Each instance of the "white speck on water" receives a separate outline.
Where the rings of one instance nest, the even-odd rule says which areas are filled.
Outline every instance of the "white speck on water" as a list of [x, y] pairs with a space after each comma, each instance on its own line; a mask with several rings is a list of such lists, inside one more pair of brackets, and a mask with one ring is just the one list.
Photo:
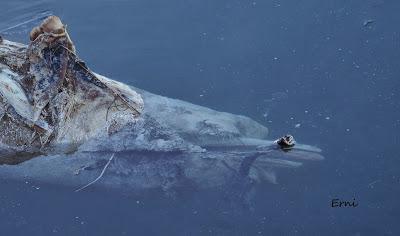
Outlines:
[[299, 123], [295, 125], [295, 128], [298, 128], [302, 125]]
[[278, 57], [274, 57], [274, 60], [278, 60], [279, 58]]
[[357, 69], [361, 68], [360, 67], [356, 62], [353, 62], [354, 67]]
[[330, 120], [330, 117], [328, 116], [324, 118], [327, 120]]
[[306, 110], [303, 112], [307, 114], [307, 113], [310, 111]]
[[375, 22], [375, 20], [371, 19], [366, 19], [368, 20], [364, 20], [363, 25], [364, 26], [368, 26]]
[[136, 201], [136, 204], [140, 204], [140, 201]]
[[205, 95], [201, 94], [198, 96], [202, 97]]
[[351, 129], [347, 128], [346, 131], [349, 132], [350, 130]]

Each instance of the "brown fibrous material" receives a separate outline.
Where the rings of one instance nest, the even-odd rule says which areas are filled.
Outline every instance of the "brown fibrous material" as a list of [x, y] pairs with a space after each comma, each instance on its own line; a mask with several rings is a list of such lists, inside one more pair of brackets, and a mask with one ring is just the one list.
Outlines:
[[40, 26], [34, 27], [30, 33], [30, 40], [33, 41], [37, 38], [40, 34], [45, 33], [61, 34], [65, 33], [65, 28], [61, 21], [59, 17], [55, 16], [50, 16], [44, 20]]

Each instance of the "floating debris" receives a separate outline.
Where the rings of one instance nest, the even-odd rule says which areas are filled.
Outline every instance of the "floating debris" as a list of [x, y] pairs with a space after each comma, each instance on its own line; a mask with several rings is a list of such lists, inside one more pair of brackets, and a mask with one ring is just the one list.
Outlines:
[[296, 142], [295, 141], [293, 136], [289, 134], [288, 134], [284, 136], [275, 141], [279, 146], [281, 148], [285, 150], [287, 150], [292, 149], [295, 145]]
[[368, 27], [369, 26], [375, 22], [375, 20], [369, 19], [368, 19], [364, 21], [363, 24], [364, 27]]

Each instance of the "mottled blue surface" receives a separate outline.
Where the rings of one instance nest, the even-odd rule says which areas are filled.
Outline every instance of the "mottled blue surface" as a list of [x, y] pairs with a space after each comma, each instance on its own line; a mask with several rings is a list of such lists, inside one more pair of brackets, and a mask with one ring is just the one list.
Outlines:
[[[77, 194], [60, 186], [49, 186], [0, 180], [0, 235], [130, 235], [136, 234], [175, 235], [315, 235], [399, 235], [400, 204], [398, 200], [400, 193], [399, 141], [400, 119], [400, 27], [400, 2], [393, 0], [333, 0], [269, 1], [160, 0], [116, 1], [106, 0], [49, 2], [39, 1], [2, 1], [0, 10], [0, 30], [38, 16], [45, 11], [59, 15], [67, 24], [80, 56], [96, 72], [156, 93], [185, 100], [219, 110], [247, 115], [270, 128], [272, 138], [287, 133], [293, 133], [299, 142], [315, 145], [323, 149], [326, 161], [310, 164], [299, 169], [280, 172], [278, 176], [279, 185], [265, 184], [255, 191], [249, 201], [243, 202], [238, 191], [229, 187], [220, 191], [199, 192], [188, 188], [173, 197], [157, 192], [136, 196], [92, 190]], [[334, 197], [349, 200], [355, 198], [360, 205], [355, 208], [331, 208], [331, 201]], [[1, 34], [10, 39], [28, 42], [25, 29], [21, 26]]]

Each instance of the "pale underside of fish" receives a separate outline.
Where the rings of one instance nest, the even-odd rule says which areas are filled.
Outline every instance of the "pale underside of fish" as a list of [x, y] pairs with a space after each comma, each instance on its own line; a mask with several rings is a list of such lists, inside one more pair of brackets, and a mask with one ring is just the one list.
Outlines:
[[91, 187], [103, 187], [136, 191], [142, 189], [151, 189], [155, 188], [168, 189], [189, 184], [201, 188], [217, 187], [241, 180], [257, 183], [264, 182], [277, 183], [275, 172], [281, 168], [298, 168], [308, 161], [322, 160], [321, 150], [313, 146], [298, 144], [291, 150], [282, 150], [275, 142], [266, 140], [269, 129], [247, 117], [221, 112], [179, 100], [156, 95], [121, 83], [92, 72], [77, 55], [71, 46], [69, 36], [43, 33], [27, 46], [0, 38], [0, 177], [5, 178], [23, 180], [28, 179], [44, 182], [66, 185], [77, 188], [98, 179]]

